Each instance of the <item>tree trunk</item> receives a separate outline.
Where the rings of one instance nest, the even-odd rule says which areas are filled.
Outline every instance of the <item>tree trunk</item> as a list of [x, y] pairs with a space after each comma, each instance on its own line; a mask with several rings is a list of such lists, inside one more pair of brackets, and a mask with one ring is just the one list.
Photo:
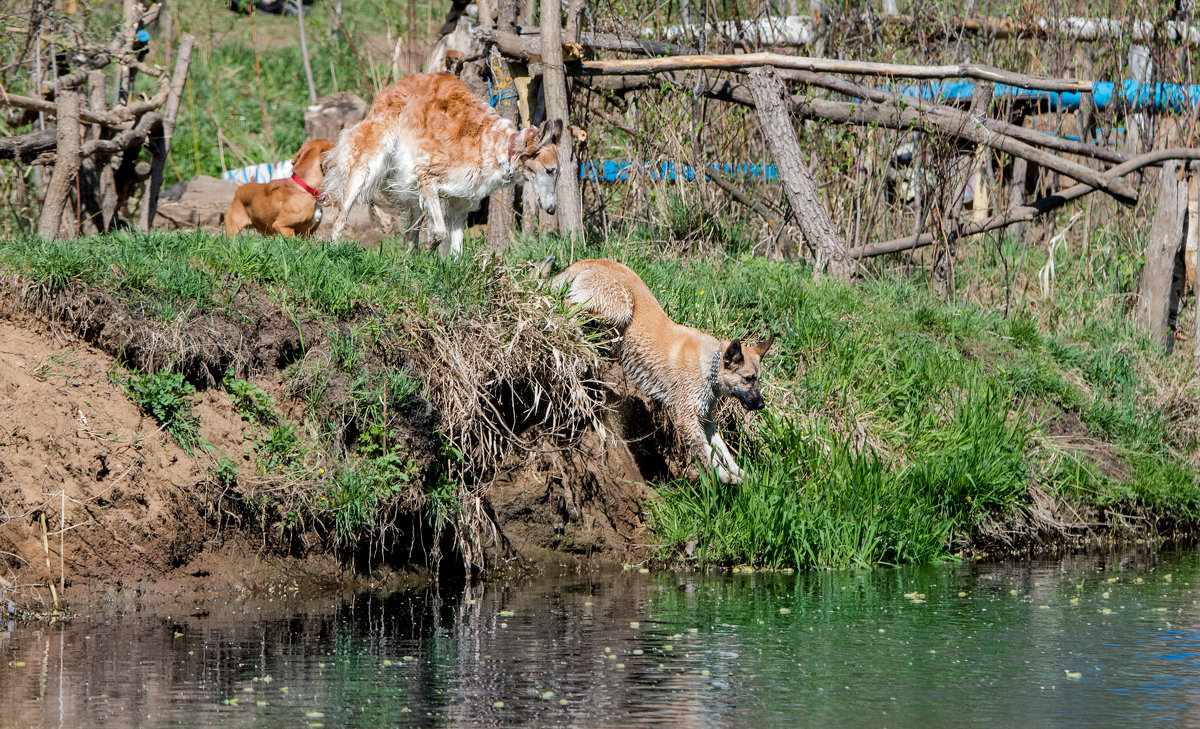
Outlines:
[[1166, 347], [1170, 333], [1168, 327], [1172, 283], [1177, 254], [1183, 242], [1187, 203], [1187, 182], [1180, 173], [1180, 166], [1176, 161], [1164, 165], [1160, 173], [1157, 204], [1145, 255], [1145, 263], [1139, 279], [1136, 323], [1158, 343]]
[[57, 98], [57, 133], [56, 158], [51, 180], [47, 192], [38, 229], [39, 236], [46, 239], [57, 238], [70, 192], [79, 170], [81, 146], [79, 112], [79, 94], [74, 90], [61, 90]]
[[572, 136], [567, 126], [569, 122], [569, 110], [561, 41], [561, 19], [560, 6], [557, 1], [543, 0], [541, 4], [540, 22], [543, 59], [543, 86], [548, 120], [561, 119], [565, 128], [558, 142], [557, 228], [560, 234], [583, 237], [582, 211], [580, 196], [578, 164], [575, 159]]
[[803, 161], [802, 153], [785, 103], [786, 91], [772, 67], [760, 67], [749, 71], [749, 85], [755, 99], [761, 131], [775, 161], [785, 193], [806, 240], [817, 250], [817, 261], [813, 277], [819, 280], [822, 270], [827, 266], [831, 275], [840, 280], [849, 280], [854, 270], [854, 263], [847, 257], [847, 247], [820, 198], [810, 173]]

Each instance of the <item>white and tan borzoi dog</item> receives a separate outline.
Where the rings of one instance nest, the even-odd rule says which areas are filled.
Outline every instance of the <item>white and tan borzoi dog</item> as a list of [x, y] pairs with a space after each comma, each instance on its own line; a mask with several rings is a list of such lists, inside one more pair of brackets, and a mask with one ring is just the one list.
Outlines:
[[334, 241], [340, 237], [349, 210], [356, 204], [367, 202], [377, 194], [395, 205], [409, 208], [415, 243], [419, 217], [423, 211], [433, 239], [439, 242], [449, 237], [449, 253], [454, 257], [462, 252], [463, 232], [468, 214], [479, 206], [481, 200], [503, 186], [531, 181], [541, 207], [551, 215], [556, 207], [558, 167], [556, 145], [564, 126], [560, 120], [548, 121], [537, 128], [520, 129], [512, 122], [504, 119], [483, 100], [471, 93], [467, 86], [449, 73], [408, 75], [377, 95], [365, 120], [342, 132], [328, 158], [325, 193], [341, 204], [331, 232]]

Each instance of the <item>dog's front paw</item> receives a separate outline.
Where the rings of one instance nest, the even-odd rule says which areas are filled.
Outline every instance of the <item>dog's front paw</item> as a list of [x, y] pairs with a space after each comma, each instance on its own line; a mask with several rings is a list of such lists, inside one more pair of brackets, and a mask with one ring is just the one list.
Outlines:
[[721, 482], [727, 485], [741, 485], [743, 482], [743, 476], [741, 472], [730, 472], [724, 468], [718, 467], [717, 472], [718, 477]]

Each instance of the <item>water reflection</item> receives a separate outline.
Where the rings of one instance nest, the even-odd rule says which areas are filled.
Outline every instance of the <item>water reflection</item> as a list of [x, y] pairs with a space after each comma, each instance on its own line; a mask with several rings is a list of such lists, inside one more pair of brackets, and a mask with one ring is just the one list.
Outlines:
[[1187, 725], [1200, 722], [1196, 690], [1200, 671], [1200, 591], [1197, 553], [1186, 552], [1159, 559], [1145, 553], [1071, 559], [1053, 562], [785, 574], [692, 575], [631, 573], [486, 584], [452, 595], [428, 591], [303, 601], [292, 598], [232, 605], [210, 604], [188, 616], [138, 615], [0, 630], [0, 726], [338, 726], [576, 726], [755, 727], [1116, 726], [1165, 720]]

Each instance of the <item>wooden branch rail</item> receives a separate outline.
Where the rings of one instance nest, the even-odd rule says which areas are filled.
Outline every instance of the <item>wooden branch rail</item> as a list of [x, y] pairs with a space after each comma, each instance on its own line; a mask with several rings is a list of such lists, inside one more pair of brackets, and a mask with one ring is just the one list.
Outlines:
[[[494, 44], [505, 58], [525, 63], [541, 62], [544, 53], [540, 34], [535, 36], [525, 36], [484, 26], [479, 26], [471, 31], [482, 42]], [[560, 41], [562, 55], [564, 62], [576, 62], [582, 58], [582, 45], [578, 43]]]
[[[89, 109], [79, 109], [79, 117], [82, 122], [101, 125], [116, 129], [124, 129], [134, 119], [141, 115], [159, 108], [166, 101], [169, 90], [169, 83], [160, 83], [160, 91], [150, 99], [135, 102], [108, 112], [93, 111]], [[0, 89], [0, 104], [39, 111], [52, 115], [58, 115], [56, 102], [22, 95], [8, 93]]]
[[1015, 138], [1033, 146], [1089, 157], [1118, 164], [1127, 160], [1129, 156], [1108, 147], [1072, 140], [983, 115], [972, 115], [959, 108], [897, 93], [864, 86], [841, 78], [800, 71], [780, 72], [782, 78], [803, 84], [827, 89], [850, 97], [879, 102], [887, 102], [912, 107], [923, 113], [935, 113], [947, 117], [954, 123], [966, 123], [969, 119], [981, 122], [988, 130]]
[[[1018, 19], [1005, 16], [963, 17], [955, 16], [943, 21], [938, 21], [936, 25], [950, 32], [959, 31], [984, 34], [997, 38], [1019, 37], [1028, 38], [1042, 38], [1059, 37], [1077, 41], [1089, 42], [1109, 38], [1143, 42], [1155, 41], [1200, 43], [1200, 27], [1179, 21], [1169, 20], [1158, 23], [1143, 21], [1126, 22], [1108, 18], [1075, 17]], [[910, 15], [893, 15], [882, 19], [886, 25], [919, 26], [923, 21]]]
[[803, 57], [771, 53], [747, 54], [678, 56], [648, 59], [584, 61], [567, 69], [569, 75], [582, 76], [635, 75], [698, 69], [723, 70], [741, 70], [761, 66], [771, 66], [780, 69], [886, 77], [935, 79], [950, 78], [971, 78], [982, 81], [997, 82], [1038, 90], [1057, 91], [1092, 92], [1091, 82], [1037, 77], [974, 64], [959, 64], [935, 66], [924, 66], [851, 61], [838, 59]]
[[873, 102], [851, 103], [801, 97], [792, 99], [792, 109], [801, 117], [842, 124], [875, 125], [899, 129], [926, 131], [931, 129], [1025, 159], [1102, 190], [1124, 204], [1131, 205], [1137, 203], [1138, 196], [1132, 185], [1121, 179], [1039, 149], [1012, 137], [989, 130], [977, 118], [953, 119], [940, 114], [923, 114], [914, 108]]
[[[1028, 204], [1011, 209], [1004, 213], [964, 227], [960, 234], [964, 237], [975, 235], [1030, 220], [1058, 208], [1095, 190], [1092, 186], [1080, 183]], [[1159, 150], [1136, 156], [1111, 169], [1108, 174], [1122, 176], [1130, 174], [1146, 167], [1157, 165], [1170, 160], [1200, 160], [1200, 148], [1173, 148], [1164, 150]], [[933, 234], [927, 233], [851, 248], [848, 253], [851, 258], [860, 259], [922, 247], [932, 244], [936, 238]]]
[[[855, 103], [834, 101], [794, 95], [790, 101], [792, 112], [800, 117], [841, 124], [872, 125], [901, 130], [927, 132], [933, 130], [1023, 158], [1107, 192], [1123, 204], [1134, 204], [1138, 194], [1128, 182], [1109, 172], [1101, 172], [1034, 147], [1030, 144], [995, 130], [1016, 126], [989, 125], [966, 112], [949, 107], [914, 107], [884, 96], [885, 102], [865, 101]], [[754, 108], [756, 98], [745, 86], [726, 79], [714, 79], [699, 91], [705, 96]], [[674, 76], [670, 80], [681, 80]]]
[[0, 160], [9, 159], [18, 159], [27, 164], [40, 154], [54, 149], [56, 142], [56, 132], [52, 130], [45, 130], [12, 137], [0, 138]]
[[[586, 49], [638, 53], [649, 56], [673, 56], [699, 53], [695, 48], [659, 41], [594, 32], [580, 32], [579, 45]], [[540, 36], [540, 26], [524, 26], [519, 29], [519, 35], [523, 38], [536, 38]]]
[[[1141, 43], [1153, 41], [1175, 43], [1200, 43], [1200, 27], [1183, 21], [1170, 20], [1155, 22], [1140, 20], [1129, 22], [1110, 18], [1073, 16], [1054, 18], [1039, 17], [1022, 19], [1004, 16], [962, 17], [943, 18], [893, 14], [882, 17], [866, 13], [851, 17], [874, 30], [879, 24], [903, 32], [918, 27], [924, 28], [930, 36], [943, 38], [959, 33], [979, 33], [998, 38], [1060, 38], [1078, 42], [1090, 42], [1106, 39], [1118, 39]], [[694, 37], [702, 32], [751, 45], [804, 47], [812, 44], [817, 35], [811, 16], [791, 15], [760, 17], [748, 20], [719, 21], [702, 26], [697, 24], [650, 28], [641, 31], [641, 36], [663, 38]]]

